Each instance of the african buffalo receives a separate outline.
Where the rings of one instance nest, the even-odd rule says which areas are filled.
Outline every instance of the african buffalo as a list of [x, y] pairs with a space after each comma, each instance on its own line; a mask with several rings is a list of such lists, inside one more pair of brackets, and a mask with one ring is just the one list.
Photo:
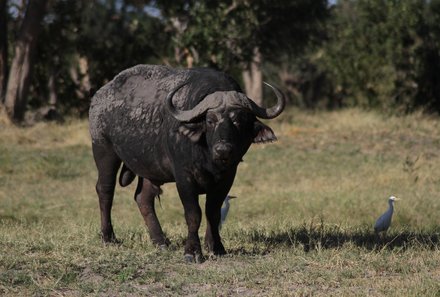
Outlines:
[[161, 193], [160, 186], [168, 182], [175, 182], [184, 210], [188, 233], [185, 249], [185, 260], [200, 262], [203, 258], [198, 232], [201, 220], [201, 211], [198, 200], [200, 194], [207, 194], [205, 209], [207, 220], [205, 244], [208, 251], [218, 255], [226, 253], [218, 231], [222, 203], [233, 183], [238, 165], [251, 144], [275, 141], [276, 137], [271, 129], [256, 118], [271, 119], [279, 115], [285, 107], [285, 96], [276, 88], [267, 84], [277, 95], [277, 104], [270, 108], [259, 107], [243, 93], [237, 82], [224, 73], [210, 69], [174, 69], [166, 66], [138, 65], [122, 72], [98, 91], [92, 99], [89, 115], [93, 154], [98, 171], [97, 191], [100, 205], [102, 238], [105, 243], [116, 241], [111, 221], [111, 210], [118, 170], [123, 162], [119, 182], [123, 186], [130, 184], [135, 177], [139, 176], [135, 199], [149, 231], [150, 238], [154, 244], [165, 247], [168, 243], [155, 213], [154, 200]]

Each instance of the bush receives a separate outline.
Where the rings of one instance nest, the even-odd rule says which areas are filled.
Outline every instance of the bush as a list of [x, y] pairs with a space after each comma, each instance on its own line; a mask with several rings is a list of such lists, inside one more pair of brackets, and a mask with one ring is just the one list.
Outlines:
[[340, 0], [332, 11], [333, 15], [328, 25], [328, 34], [329, 38], [322, 49], [322, 54], [319, 64], [333, 84], [336, 97], [342, 97], [342, 105], [347, 106], [356, 106], [381, 109], [386, 111], [409, 112], [421, 107], [431, 111], [440, 111], [440, 80], [439, 71], [440, 66], [439, 51], [440, 1], [408, 0], [395, 0], [391, 1], [375, 0]]

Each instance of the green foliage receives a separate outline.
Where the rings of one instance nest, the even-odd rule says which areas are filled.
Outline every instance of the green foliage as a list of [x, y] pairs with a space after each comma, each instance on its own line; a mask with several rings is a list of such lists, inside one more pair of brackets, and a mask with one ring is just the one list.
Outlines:
[[434, 21], [438, 16], [434, 7], [438, 7], [438, 1], [410, 0], [399, 1], [365, 0], [342, 0], [334, 9], [328, 29], [329, 40], [321, 51], [323, 66], [334, 86], [335, 92], [344, 99], [342, 105], [375, 108], [387, 111], [408, 112], [420, 106], [439, 111], [439, 79], [438, 70], [440, 66], [438, 40], [435, 32], [438, 32], [439, 23]]
[[47, 104], [49, 92], [48, 87], [49, 75], [55, 75], [56, 79], [57, 94], [60, 100], [60, 107], [66, 106], [66, 110], [72, 107], [78, 107], [79, 103], [76, 96], [72, 96], [75, 92], [76, 86], [71, 78], [69, 72], [76, 62], [73, 58], [76, 52], [76, 42], [78, 31], [78, 17], [81, 12], [81, 1], [54, 1], [49, 8], [42, 30], [39, 37], [38, 50], [38, 56], [34, 68], [35, 73], [31, 98], [29, 102], [30, 106], [34, 108]]
[[[49, 96], [56, 90], [58, 110], [62, 113], [86, 115], [91, 94], [125, 68], [141, 63], [155, 63], [176, 66], [206, 66], [220, 68], [238, 79], [254, 58], [256, 48], [262, 55], [265, 80], [279, 83], [287, 94], [291, 104], [304, 108], [334, 108], [351, 106], [380, 109], [386, 112], [407, 113], [418, 109], [440, 112], [440, 0], [410, 0], [341, 0], [331, 5], [325, 0], [309, 1], [305, 0], [285, 1], [262, 0], [182, 1], [160, 0], [98, 0], [92, 1], [50, 0], [40, 37], [28, 108], [33, 109], [47, 104]], [[16, 34], [19, 29], [25, 6], [15, 1], [9, 1], [8, 29], [9, 53], [13, 52]], [[80, 60], [88, 62], [86, 72], [79, 71]], [[50, 89], [49, 82], [54, 76], [56, 85]]]
[[[182, 55], [191, 55], [196, 65], [211, 66], [230, 71], [243, 69], [254, 57], [254, 49], [258, 47], [267, 61], [277, 61], [280, 53], [294, 53], [301, 52], [309, 41], [314, 38], [320, 24], [327, 14], [327, 1], [306, 1], [302, 0], [290, 1], [235, 1], [225, 0], [223, 1], [189, 1], [184, 5], [173, 5], [167, 1], [157, 1], [167, 19], [174, 27], [175, 34], [173, 40], [174, 45], [183, 51]], [[184, 61], [177, 60], [184, 65]]]
[[[60, 0], [53, 2], [43, 24], [43, 31], [40, 37], [38, 58], [36, 62], [36, 72], [30, 105], [36, 107], [47, 104], [49, 75], [55, 75], [56, 90], [61, 111], [66, 111], [83, 113], [87, 111], [90, 97], [88, 92], [80, 95], [76, 92], [82, 87], [78, 83], [86, 74], [90, 80], [91, 94], [122, 70], [134, 65], [142, 63], [159, 63], [166, 51], [168, 37], [160, 20], [149, 15], [144, 12], [145, 5], [135, 6], [131, 5], [129, 1], [86, 1]], [[88, 64], [87, 72], [83, 74], [78, 71], [79, 58], [84, 58]], [[76, 82], [72, 75], [72, 71], [77, 72]]]
[[[88, 108], [90, 94], [88, 90], [92, 93], [122, 70], [139, 63], [161, 63], [185, 66], [209, 66], [226, 70], [235, 77], [240, 77], [242, 71], [253, 58], [256, 47], [263, 54], [264, 60], [281, 63], [280, 55], [287, 52], [291, 55], [302, 51], [307, 43], [315, 38], [316, 33], [320, 28], [320, 23], [327, 14], [327, 0], [265, 1], [232, 0], [214, 1], [183, 1], [179, 2], [166, 0], [155, 1], [139, 0], [102, 0], [90, 1], [56, 0], [50, 1], [38, 44], [38, 57], [35, 61], [35, 74], [33, 78], [29, 106], [31, 110], [48, 104], [49, 98], [57, 97], [58, 112], [64, 113], [85, 114]], [[25, 9], [24, 5], [11, 10], [10, 29], [12, 33], [18, 30], [21, 20], [19, 11]], [[82, 63], [87, 63], [87, 69], [80, 69]], [[153, 17], [149, 13], [152, 9], [157, 11]], [[13, 33], [9, 43], [14, 44]]]
[[[208, 63], [219, 68], [228, 69], [233, 65], [246, 59], [250, 59], [252, 55], [252, 42], [242, 42], [252, 40], [252, 33], [259, 24], [252, 12], [243, 4], [229, 11], [229, 6], [225, 3], [207, 5], [206, 2], [197, 2], [189, 12], [189, 20], [188, 29], [184, 32], [181, 42], [181, 46], [186, 47], [194, 47], [200, 55], [200, 60], [202, 65]], [[241, 30], [237, 30], [239, 26]]]
[[150, 16], [144, 12], [144, 6], [137, 8], [129, 5], [122, 1], [118, 2], [122, 5], [119, 9], [116, 1], [103, 1], [103, 3], [96, 1], [90, 2], [86, 0], [81, 15], [77, 45], [79, 53], [89, 58], [91, 71], [95, 83], [94, 87], [100, 87], [105, 81], [110, 79], [115, 75], [127, 67], [142, 63], [157, 61], [162, 57], [162, 53], [166, 47], [167, 35], [163, 33], [163, 26], [159, 20]]

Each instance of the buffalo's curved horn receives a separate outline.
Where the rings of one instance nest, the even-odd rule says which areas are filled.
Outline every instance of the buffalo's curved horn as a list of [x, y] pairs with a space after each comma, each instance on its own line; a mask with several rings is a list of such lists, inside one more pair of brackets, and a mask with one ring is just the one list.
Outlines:
[[168, 110], [175, 119], [181, 122], [190, 122], [204, 114], [208, 109], [215, 108], [219, 107], [223, 102], [218, 100], [203, 100], [191, 110], [178, 110], [173, 104], [173, 96], [184, 86], [189, 83], [187, 82], [179, 85], [173, 90], [169, 92], [166, 98], [166, 105]]
[[266, 82], [264, 82], [264, 84], [270, 87], [274, 92], [277, 98], [277, 103], [273, 107], [267, 108], [263, 108], [257, 105], [254, 101], [250, 100], [249, 101], [251, 105], [251, 109], [254, 114], [259, 118], [266, 119], [272, 119], [276, 117], [281, 114], [281, 113], [284, 109], [286, 104], [286, 100], [284, 95], [279, 89], [272, 85]]

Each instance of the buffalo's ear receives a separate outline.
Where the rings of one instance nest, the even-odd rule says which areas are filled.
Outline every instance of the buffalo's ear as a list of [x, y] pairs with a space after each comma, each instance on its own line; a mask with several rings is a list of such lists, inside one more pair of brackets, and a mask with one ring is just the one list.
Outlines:
[[272, 129], [258, 120], [257, 119], [254, 123], [254, 138], [253, 143], [263, 143], [276, 141], [277, 139]]
[[201, 139], [200, 138], [205, 131], [204, 124], [202, 123], [184, 123], [183, 125], [182, 123], [178, 130], [181, 134], [187, 137], [193, 142], [197, 142]]

